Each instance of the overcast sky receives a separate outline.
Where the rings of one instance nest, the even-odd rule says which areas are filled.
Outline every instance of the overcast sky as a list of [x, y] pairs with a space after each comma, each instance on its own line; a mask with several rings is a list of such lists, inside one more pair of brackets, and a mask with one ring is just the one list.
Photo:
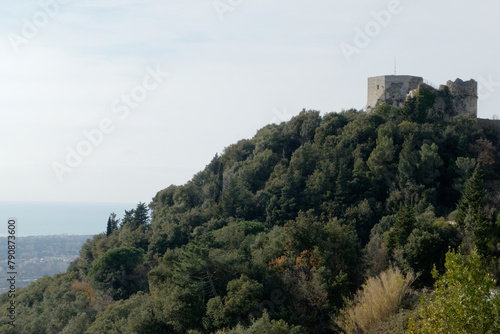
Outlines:
[[227, 146], [243, 138], [251, 138], [258, 129], [270, 123], [285, 121], [305, 108], [328, 112], [365, 107], [367, 77], [394, 73], [394, 58], [397, 58], [397, 74], [419, 75], [438, 85], [450, 79], [477, 79], [480, 84], [479, 117], [490, 118], [500, 114], [499, 21], [499, 1], [445, 1], [273, 0], [163, 0], [49, 0], [35, 1], [17, 0], [2, 4], [0, 32], [0, 125], [0, 201], [149, 202], [156, 192], [172, 184], [183, 184]]

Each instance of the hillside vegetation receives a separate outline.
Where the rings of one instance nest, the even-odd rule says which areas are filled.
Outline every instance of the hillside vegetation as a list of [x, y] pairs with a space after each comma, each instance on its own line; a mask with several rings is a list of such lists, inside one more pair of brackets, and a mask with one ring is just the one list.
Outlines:
[[[303, 111], [289, 121], [264, 127], [251, 139], [244, 139], [228, 147], [185, 185], [169, 187], [157, 193], [149, 206], [141, 202], [119, 221], [111, 214], [106, 233], [96, 235], [82, 247], [79, 258], [71, 264], [66, 273], [43, 278], [18, 293], [17, 326], [13, 328], [2, 318], [0, 328], [1, 333], [327, 333], [338, 332], [348, 312], [342, 307], [367, 298], [360, 295], [350, 302], [358, 289], [377, 285], [376, 275], [394, 272], [391, 277], [402, 292], [393, 299], [398, 303], [387, 317], [397, 326], [407, 326], [410, 310], [418, 305], [417, 289], [433, 286], [432, 268], [443, 274], [446, 255], [449, 249], [459, 249], [465, 254], [477, 251], [483, 259], [483, 268], [498, 277], [499, 207], [499, 140], [496, 133], [479, 128], [474, 119], [434, 112], [432, 97], [421, 93], [401, 108], [382, 106], [370, 114], [353, 110], [321, 115], [316, 111]], [[1, 295], [1, 309], [7, 309], [8, 297]], [[410, 281], [396, 283], [410, 276], [413, 290], [406, 289]]]

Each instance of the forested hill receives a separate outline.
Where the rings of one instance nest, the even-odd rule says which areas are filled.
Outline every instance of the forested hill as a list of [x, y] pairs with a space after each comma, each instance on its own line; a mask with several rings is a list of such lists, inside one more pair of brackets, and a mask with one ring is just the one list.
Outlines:
[[[141, 203], [126, 213], [121, 222], [110, 216], [106, 233], [97, 235], [86, 243], [66, 273], [41, 279], [18, 293], [16, 328], [11, 328], [2, 317], [1, 333], [211, 333], [332, 333], [339, 330], [335, 321], [346, 297], [351, 296], [367, 278], [378, 274], [393, 264], [404, 272], [420, 273], [413, 287], [431, 287], [434, 281], [430, 274], [434, 264], [442, 271], [446, 252], [461, 245], [476, 249], [493, 264], [490, 271], [499, 273], [497, 257], [500, 159], [498, 135], [478, 127], [474, 118], [435, 113], [428, 96], [418, 95], [401, 108], [382, 106], [370, 114], [353, 110], [322, 115], [315, 111], [303, 111], [288, 122], [265, 126], [251, 139], [245, 139], [228, 147], [185, 185], [169, 187], [157, 193], [149, 206]], [[9, 299], [3, 294], [1, 309], [6, 310]], [[395, 320], [393, 328], [405, 324], [404, 320]]]

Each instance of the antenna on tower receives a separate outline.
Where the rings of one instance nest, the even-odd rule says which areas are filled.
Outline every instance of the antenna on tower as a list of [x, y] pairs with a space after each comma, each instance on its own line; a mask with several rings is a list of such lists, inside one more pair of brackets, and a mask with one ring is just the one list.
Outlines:
[[397, 60], [395, 56], [394, 58], [394, 75], [396, 75], [397, 71]]

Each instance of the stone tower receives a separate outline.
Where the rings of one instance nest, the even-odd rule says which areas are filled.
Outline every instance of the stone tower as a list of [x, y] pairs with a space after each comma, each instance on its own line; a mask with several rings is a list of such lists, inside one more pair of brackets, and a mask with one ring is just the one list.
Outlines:
[[477, 118], [477, 113], [478, 91], [477, 82], [472, 79], [468, 81], [464, 81], [460, 79], [457, 79], [454, 81], [449, 80], [446, 84], [452, 97], [452, 107], [456, 114], [467, 115], [472, 117]]
[[421, 83], [423, 83], [423, 78], [421, 77], [402, 75], [388, 75], [386, 76], [368, 77], [368, 90], [367, 111], [369, 112], [375, 109], [379, 105], [383, 103], [396, 106], [401, 106], [406, 99], [411, 90], [416, 90]]

